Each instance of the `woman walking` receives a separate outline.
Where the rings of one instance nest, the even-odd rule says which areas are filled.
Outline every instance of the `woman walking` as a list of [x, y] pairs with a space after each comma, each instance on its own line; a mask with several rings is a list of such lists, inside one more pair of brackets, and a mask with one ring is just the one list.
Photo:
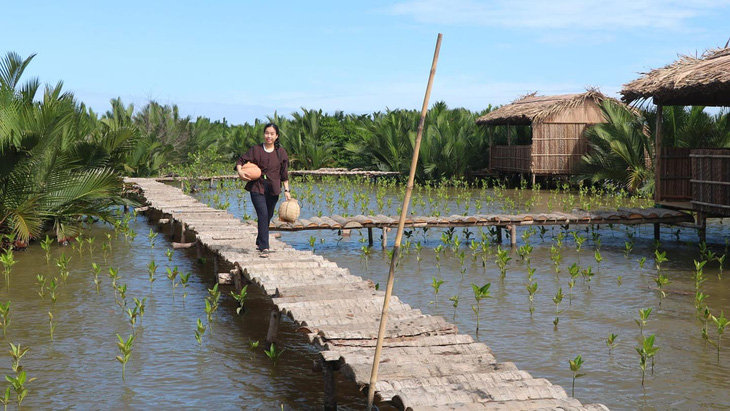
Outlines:
[[[239, 157], [235, 168], [241, 179], [248, 181], [244, 189], [250, 192], [252, 202], [258, 218], [258, 234], [256, 240], [256, 245], [261, 257], [266, 258], [269, 253], [269, 224], [272, 218], [283, 186], [286, 199], [291, 200], [290, 188], [288, 178], [288, 167], [289, 161], [287, 151], [279, 145], [279, 129], [276, 124], [270, 123], [264, 127], [264, 144], [258, 144], [250, 148], [247, 153]], [[241, 166], [249, 162], [257, 165], [261, 171], [261, 177], [251, 181], [248, 175]]]

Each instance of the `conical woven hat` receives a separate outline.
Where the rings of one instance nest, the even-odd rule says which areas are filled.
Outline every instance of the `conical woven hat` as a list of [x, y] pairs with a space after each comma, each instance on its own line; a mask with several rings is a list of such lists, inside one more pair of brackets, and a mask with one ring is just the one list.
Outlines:
[[300, 207], [296, 199], [290, 199], [292, 200], [287, 200], [282, 203], [279, 209], [279, 219], [283, 221], [290, 222], [295, 222], [298, 218], [300, 214]]

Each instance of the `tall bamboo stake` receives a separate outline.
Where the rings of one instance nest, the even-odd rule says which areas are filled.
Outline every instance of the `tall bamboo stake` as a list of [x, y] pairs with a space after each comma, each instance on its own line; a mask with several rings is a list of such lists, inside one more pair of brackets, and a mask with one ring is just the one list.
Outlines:
[[380, 356], [386, 328], [389, 303], [392, 293], [396, 263], [399, 257], [401, 242], [410, 199], [414, 183], [416, 169], [425, 119], [427, 112], [431, 89], [436, 69], [442, 36], [439, 32], [437, 39], [433, 60], [422, 108], [410, 169], [406, 192], [402, 207], [390, 265], [389, 274], [386, 287], [377, 342], [373, 362], [368, 394], [368, 411], [372, 410], [377, 379]]

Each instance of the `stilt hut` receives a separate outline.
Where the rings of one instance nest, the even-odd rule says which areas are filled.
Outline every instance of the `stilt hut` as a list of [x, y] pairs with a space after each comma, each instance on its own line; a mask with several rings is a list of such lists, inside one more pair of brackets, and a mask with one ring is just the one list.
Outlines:
[[[485, 126], [507, 126], [508, 140], [507, 145], [493, 145], [490, 140], [490, 169], [498, 171], [529, 174], [534, 185], [536, 176], [563, 176], [572, 175], [588, 147], [585, 131], [591, 125], [605, 122], [599, 105], [606, 97], [596, 90], [589, 90], [581, 94], [539, 96], [534, 93], [521, 98], [508, 105], [503, 106], [477, 119], [477, 124]], [[516, 125], [529, 125], [532, 129], [532, 145], [512, 145], [510, 127]]]
[[664, 106], [690, 106], [695, 105], [725, 107], [730, 106], [730, 48], [726, 47], [707, 51], [700, 57], [682, 56], [676, 61], [662, 68], [652, 70], [624, 86], [621, 92], [623, 101], [627, 103], [641, 103], [651, 99], [657, 108], [655, 152], [655, 203], [671, 207], [696, 211], [701, 240], [704, 240], [705, 218], [710, 217], [730, 217], [730, 147], [669, 148], [662, 145], [662, 110]]

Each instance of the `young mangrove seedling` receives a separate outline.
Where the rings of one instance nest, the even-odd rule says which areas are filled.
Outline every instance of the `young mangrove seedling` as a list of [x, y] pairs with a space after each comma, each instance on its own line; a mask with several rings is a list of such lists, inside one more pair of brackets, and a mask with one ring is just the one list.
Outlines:
[[173, 269], [166, 267], [167, 277], [171, 282], [172, 288], [172, 296], [173, 302], [175, 296], [174, 291], [178, 284], [176, 281], [176, 277], [177, 277], [179, 273], [179, 269], [176, 265]]
[[205, 332], [206, 328], [203, 324], [200, 318], [198, 318], [197, 321], [195, 333], [195, 338], [201, 348], [202, 348], [202, 338]]
[[16, 376], [14, 377], [6, 375], [6, 379], [11, 385], [6, 389], [4, 401], [5, 407], [7, 407], [7, 402], [9, 399], [9, 391], [11, 386], [15, 392], [17, 405], [19, 410], [23, 399], [28, 395], [28, 389], [25, 385], [35, 380], [36, 378], [27, 379], [27, 374], [24, 370], [19, 372], [18, 372]]
[[652, 308], [643, 308], [645, 309], [640, 309], [638, 310], [639, 314], [639, 319], [635, 319], [635, 321], [640, 328], [640, 333], [643, 338], [643, 329], [646, 324], [649, 317], [652, 311]]
[[117, 333], [118, 340], [117, 345], [121, 355], [117, 355], [116, 358], [122, 365], [122, 373], [123, 381], [125, 381], [126, 362], [128, 362], [132, 352], [133, 344], [135, 338], [135, 334], [130, 334], [126, 341]]
[[150, 283], [150, 287], [152, 288], [153, 282], [156, 280], [155, 275], [156, 271], [158, 267], [153, 258], [147, 265], [148, 275], [148, 279]]
[[703, 261], [699, 262], [695, 260], [694, 259], [695, 271], [694, 278], [696, 291], [699, 291], [702, 283], [706, 280], [703, 275], [703, 268], [707, 261]]
[[535, 295], [538, 291], [538, 284], [537, 282], [527, 283], [526, 288], [528, 292], [529, 308], [530, 316], [531, 320], [533, 318], [534, 310], [534, 297]]
[[661, 253], [657, 250], [655, 250], [655, 263], [657, 271], [661, 271], [661, 266], [663, 263], [668, 261], [668, 258], [666, 258], [666, 251], [665, 251]]
[[588, 285], [588, 290], [590, 290], [590, 285], [592, 278], [592, 277], [596, 274], [592, 272], [592, 266], [588, 266], [587, 268], [582, 270], [581, 274], [584, 280], [584, 284]]
[[128, 284], [123, 284], [121, 285], [116, 287], [116, 289], [115, 296], [118, 291], [120, 298], [121, 299], [117, 301], [117, 304], [124, 309], [127, 305], [126, 297], [127, 285]]
[[142, 321], [145, 310], [146, 302], [146, 297], [141, 300], [140, 301], [137, 297], [133, 298], [135, 305], [135, 310], [136, 310], [139, 317], [140, 317], [140, 321]]
[[315, 236], [310, 236], [308, 240], [310, 247], [312, 250], [313, 251], [315, 250], [316, 238]]
[[641, 346], [635, 348], [640, 357], [640, 365], [642, 372], [642, 378], [641, 383], [644, 388], [645, 375], [645, 371], [647, 366], [647, 361], [654, 358], [655, 354], [659, 351], [660, 347], [655, 347], [654, 344], [655, 339], [655, 335], [650, 335], [650, 336], [642, 338], [642, 342]]
[[102, 243], [101, 250], [102, 248], [102, 254], [105, 264], [107, 263], [108, 257], [109, 256], [111, 247], [110, 244], [105, 242], [106, 243]]
[[56, 324], [54, 324], [54, 318], [53, 314], [49, 311], [48, 314], [49, 318], [49, 322], [50, 338], [52, 342], [54, 339], [54, 331], [55, 333]]
[[572, 299], [573, 295], [572, 291], [576, 280], [580, 274], [580, 266], [579, 266], [575, 263], [573, 263], [569, 268], [569, 273], [571, 277], [571, 279], [569, 282], [569, 305], [573, 306], [572, 305]]
[[0, 262], [2, 263], [4, 276], [5, 277], [6, 289], [9, 289], [10, 279], [10, 275], [12, 268], [17, 262], [14, 258], [12, 247], [9, 247], [0, 257]]
[[185, 303], [185, 299], [187, 295], [187, 291], [186, 290], [189, 284], [189, 281], [191, 273], [189, 271], [188, 273], [180, 275], [180, 284], [182, 284], [183, 288], [183, 307]]
[[483, 299], [487, 298], [491, 298], [491, 294], [489, 290], [491, 283], [488, 283], [481, 287], [478, 286], [473, 283], [471, 285], [473, 290], [475, 301], [476, 299], [476, 304], [472, 306], [472, 310], [474, 311], [477, 317], [476, 326], [476, 331], [479, 332], [480, 308], [480, 304]]
[[586, 239], [586, 237], [584, 237], [578, 233], [576, 232], [571, 232], [572, 235], [576, 244], [576, 250], [579, 254], [581, 252], [582, 246]]
[[150, 248], [154, 249], [155, 245], [155, 240], [158, 234], [159, 233], [155, 232], [151, 227], [148, 236], [148, 237], [150, 244]]
[[98, 264], [92, 262], [92, 267], [94, 278], [94, 282], [96, 287], [96, 291], [98, 295], [99, 294], [99, 290], [101, 281], [100, 282], [99, 276], [101, 268]]
[[451, 297], [450, 296], [449, 301], [452, 301], [452, 305], [454, 309], [453, 318], [455, 320], [456, 313], [460, 299], [460, 295], [455, 295]]
[[667, 276], [666, 274], [659, 274], [658, 276], [654, 278], [654, 280], [660, 292], [660, 297], [659, 306], [661, 306], [662, 300], [666, 295], [664, 291], [663, 292], [663, 287], [669, 283], [670, 281]]
[[556, 274], [556, 278], [560, 271], [560, 267], [559, 266], [562, 259], [561, 249], [553, 245], [551, 245], [550, 253], [551, 253], [550, 259], [552, 260]]
[[625, 258], [627, 258], [628, 260], [630, 252], [633, 250], [633, 241], [629, 242], [628, 240], [626, 243], [625, 241], [625, 248], [624, 252]]
[[617, 276], [617, 285], [620, 287], [622, 283], [622, 276]]
[[116, 292], [117, 288], [116, 281], [120, 278], [118, 272], [119, 268], [109, 267], [109, 274], [108, 274], [112, 281], [112, 288], [114, 289], [115, 293], [115, 298], [116, 296]]
[[433, 288], [434, 292], [434, 300], [430, 302], [429, 303], [429, 304], [433, 304], [435, 308], [437, 305], [437, 300], [440, 288], [440, 287], [445, 281], [442, 279], [437, 280], [435, 276], [433, 276], [432, 279], [431, 287]]
[[174, 254], [174, 250], [167, 248], [165, 254], [168, 259], [168, 262], [171, 262]]
[[46, 279], [43, 274], [37, 274], [36, 279], [37, 279], [37, 283], [35, 283], [39, 286], [38, 295], [42, 298], [40, 299], [44, 299], [45, 295]]
[[7, 301], [6, 303], [0, 303], [0, 318], [2, 318], [2, 321], [3, 337], [5, 337], [7, 328], [10, 324], [10, 319], [9, 317], [11, 301]]
[[596, 249], [594, 253], [594, 257], [597, 264], [597, 271], [601, 272], [600, 271], [600, 264], [603, 259], [599, 249]]
[[235, 300], [238, 304], [239, 305], [237, 309], [236, 308], [236, 313], [240, 315], [241, 311], [245, 311], [244, 306], [247, 295], [247, 289], [248, 285], [242, 287], [241, 291], [238, 293], [233, 292], [235, 291], [230, 291], [230, 294]]
[[45, 240], [40, 241], [41, 248], [44, 250], [45, 254], [46, 263], [49, 264], [51, 255], [50, 248], [53, 240], [47, 235], [46, 234]]
[[559, 288], [559, 289], [555, 296], [552, 300], [555, 304], [556, 305], [555, 314], [555, 318], [553, 322], [554, 326], [557, 327], [559, 323], [559, 315], [561, 312], [559, 309], [559, 305], [562, 301], [563, 299], [563, 295], [562, 288]]
[[704, 303], [704, 300], [710, 295], [704, 294], [704, 293], [700, 291], [696, 291], [695, 296], [695, 308], [696, 308], [698, 312], [702, 310], [701, 306], [702, 307]]
[[268, 358], [275, 362], [277, 361], [286, 349], [287, 348], [285, 348], [281, 350], [277, 350], [274, 343], [272, 343], [269, 348], [269, 349], [264, 351]]
[[62, 252], [61, 256], [56, 260], [56, 264], [59, 269], [60, 277], [64, 284], [65, 284], [69, 274], [68, 268], [68, 264], [72, 257], [66, 257], [65, 253]]
[[616, 340], [619, 334], [615, 334], [611, 333], [607, 338], [605, 342], [608, 349], [609, 356], [611, 353], [613, 348], [617, 345]]
[[646, 261], [646, 257], [642, 257], [642, 258], [638, 260], [640, 269], [643, 269]]
[[500, 270], [501, 278], [504, 279], [506, 275], [507, 269], [507, 264], [512, 258], [508, 256], [508, 252], [505, 248], [505, 250], [501, 250], [501, 246], [498, 246], [496, 256], [498, 257], [495, 261]]
[[58, 280], [55, 276], [51, 281], [50, 279], [49, 285], [47, 289], [49, 292], [50, 297], [54, 306], [57, 299], [56, 292], [56, 290], [58, 286]]
[[724, 317], [724, 313], [722, 310], [719, 318], [714, 316], [711, 317], [713, 322], [717, 325], [717, 347], [718, 363], [720, 359], [721, 341], [721, 337], [723, 334], [726, 326], [730, 320]]
[[572, 387], [571, 396], [575, 397], [574, 396], [575, 381], [576, 379], [586, 375], [585, 373], [580, 373], [580, 369], [584, 362], [582, 359], [581, 355], [577, 355], [574, 360], [569, 360], [570, 369], [572, 373]]

